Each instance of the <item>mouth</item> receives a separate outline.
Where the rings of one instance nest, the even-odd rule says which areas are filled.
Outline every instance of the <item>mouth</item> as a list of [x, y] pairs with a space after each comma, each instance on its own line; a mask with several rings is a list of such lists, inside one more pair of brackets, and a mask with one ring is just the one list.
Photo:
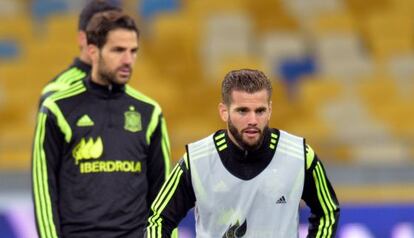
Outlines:
[[121, 76], [126, 77], [130, 75], [132, 70], [131, 69], [130, 67], [122, 67], [118, 70]]
[[244, 130], [243, 129], [243, 133], [247, 135], [247, 137], [254, 137], [260, 134], [260, 130], [256, 128], [249, 128]]

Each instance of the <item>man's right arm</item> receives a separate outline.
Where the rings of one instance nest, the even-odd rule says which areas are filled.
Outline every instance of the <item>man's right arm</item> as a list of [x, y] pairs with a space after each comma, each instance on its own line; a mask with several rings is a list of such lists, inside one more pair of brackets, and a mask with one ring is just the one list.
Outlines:
[[191, 177], [187, 155], [185, 154], [181, 160], [177, 164], [166, 180], [157, 196], [151, 206], [150, 213], [148, 220], [145, 238], [169, 238], [173, 229], [177, 227], [179, 223], [186, 215], [189, 210], [194, 207], [195, 201], [195, 196], [191, 181]]
[[35, 217], [39, 238], [51, 238], [60, 237], [60, 224], [58, 210], [57, 206], [58, 202], [58, 193], [57, 176], [64, 138], [58, 126], [56, 117], [48, 110], [44, 106], [39, 110], [33, 146], [32, 163], [32, 183], [35, 212]]

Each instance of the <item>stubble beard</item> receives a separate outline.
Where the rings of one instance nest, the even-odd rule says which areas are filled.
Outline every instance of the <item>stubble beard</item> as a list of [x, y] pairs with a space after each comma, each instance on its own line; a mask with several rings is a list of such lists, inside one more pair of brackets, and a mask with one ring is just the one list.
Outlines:
[[[117, 76], [116, 74], [117, 70], [111, 71], [107, 70], [107, 67], [105, 62], [101, 56], [99, 60], [99, 64], [98, 73], [99, 76], [102, 81], [109, 84], [109, 85], [116, 84], [125, 84], [123, 83], [118, 83], [122, 81], [121, 80], [117, 80]], [[128, 79], [127, 82], [129, 79], [128, 77]]]

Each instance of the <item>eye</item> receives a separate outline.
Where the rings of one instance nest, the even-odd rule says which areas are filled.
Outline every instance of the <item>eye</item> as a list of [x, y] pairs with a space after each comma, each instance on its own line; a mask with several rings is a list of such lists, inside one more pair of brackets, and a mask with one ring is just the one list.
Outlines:
[[267, 110], [266, 108], [260, 108], [256, 110], [256, 114], [260, 115], [264, 114]]
[[124, 50], [124, 48], [120, 47], [116, 47], [112, 49], [113, 52], [122, 53]]
[[248, 112], [247, 108], [237, 108], [236, 111], [237, 112], [240, 114], [244, 114]]

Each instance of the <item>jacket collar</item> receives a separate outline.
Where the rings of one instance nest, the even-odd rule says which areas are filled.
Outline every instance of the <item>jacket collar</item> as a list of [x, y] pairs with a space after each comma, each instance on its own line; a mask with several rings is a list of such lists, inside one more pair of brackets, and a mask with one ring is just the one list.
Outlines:
[[101, 97], [106, 98], [110, 98], [119, 97], [120, 95], [124, 94], [125, 90], [125, 85], [111, 84], [113, 85], [101, 85], [96, 83], [91, 80], [91, 76], [90, 75], [84, 79], [84, 83], [87, 89], [94, 94]]

